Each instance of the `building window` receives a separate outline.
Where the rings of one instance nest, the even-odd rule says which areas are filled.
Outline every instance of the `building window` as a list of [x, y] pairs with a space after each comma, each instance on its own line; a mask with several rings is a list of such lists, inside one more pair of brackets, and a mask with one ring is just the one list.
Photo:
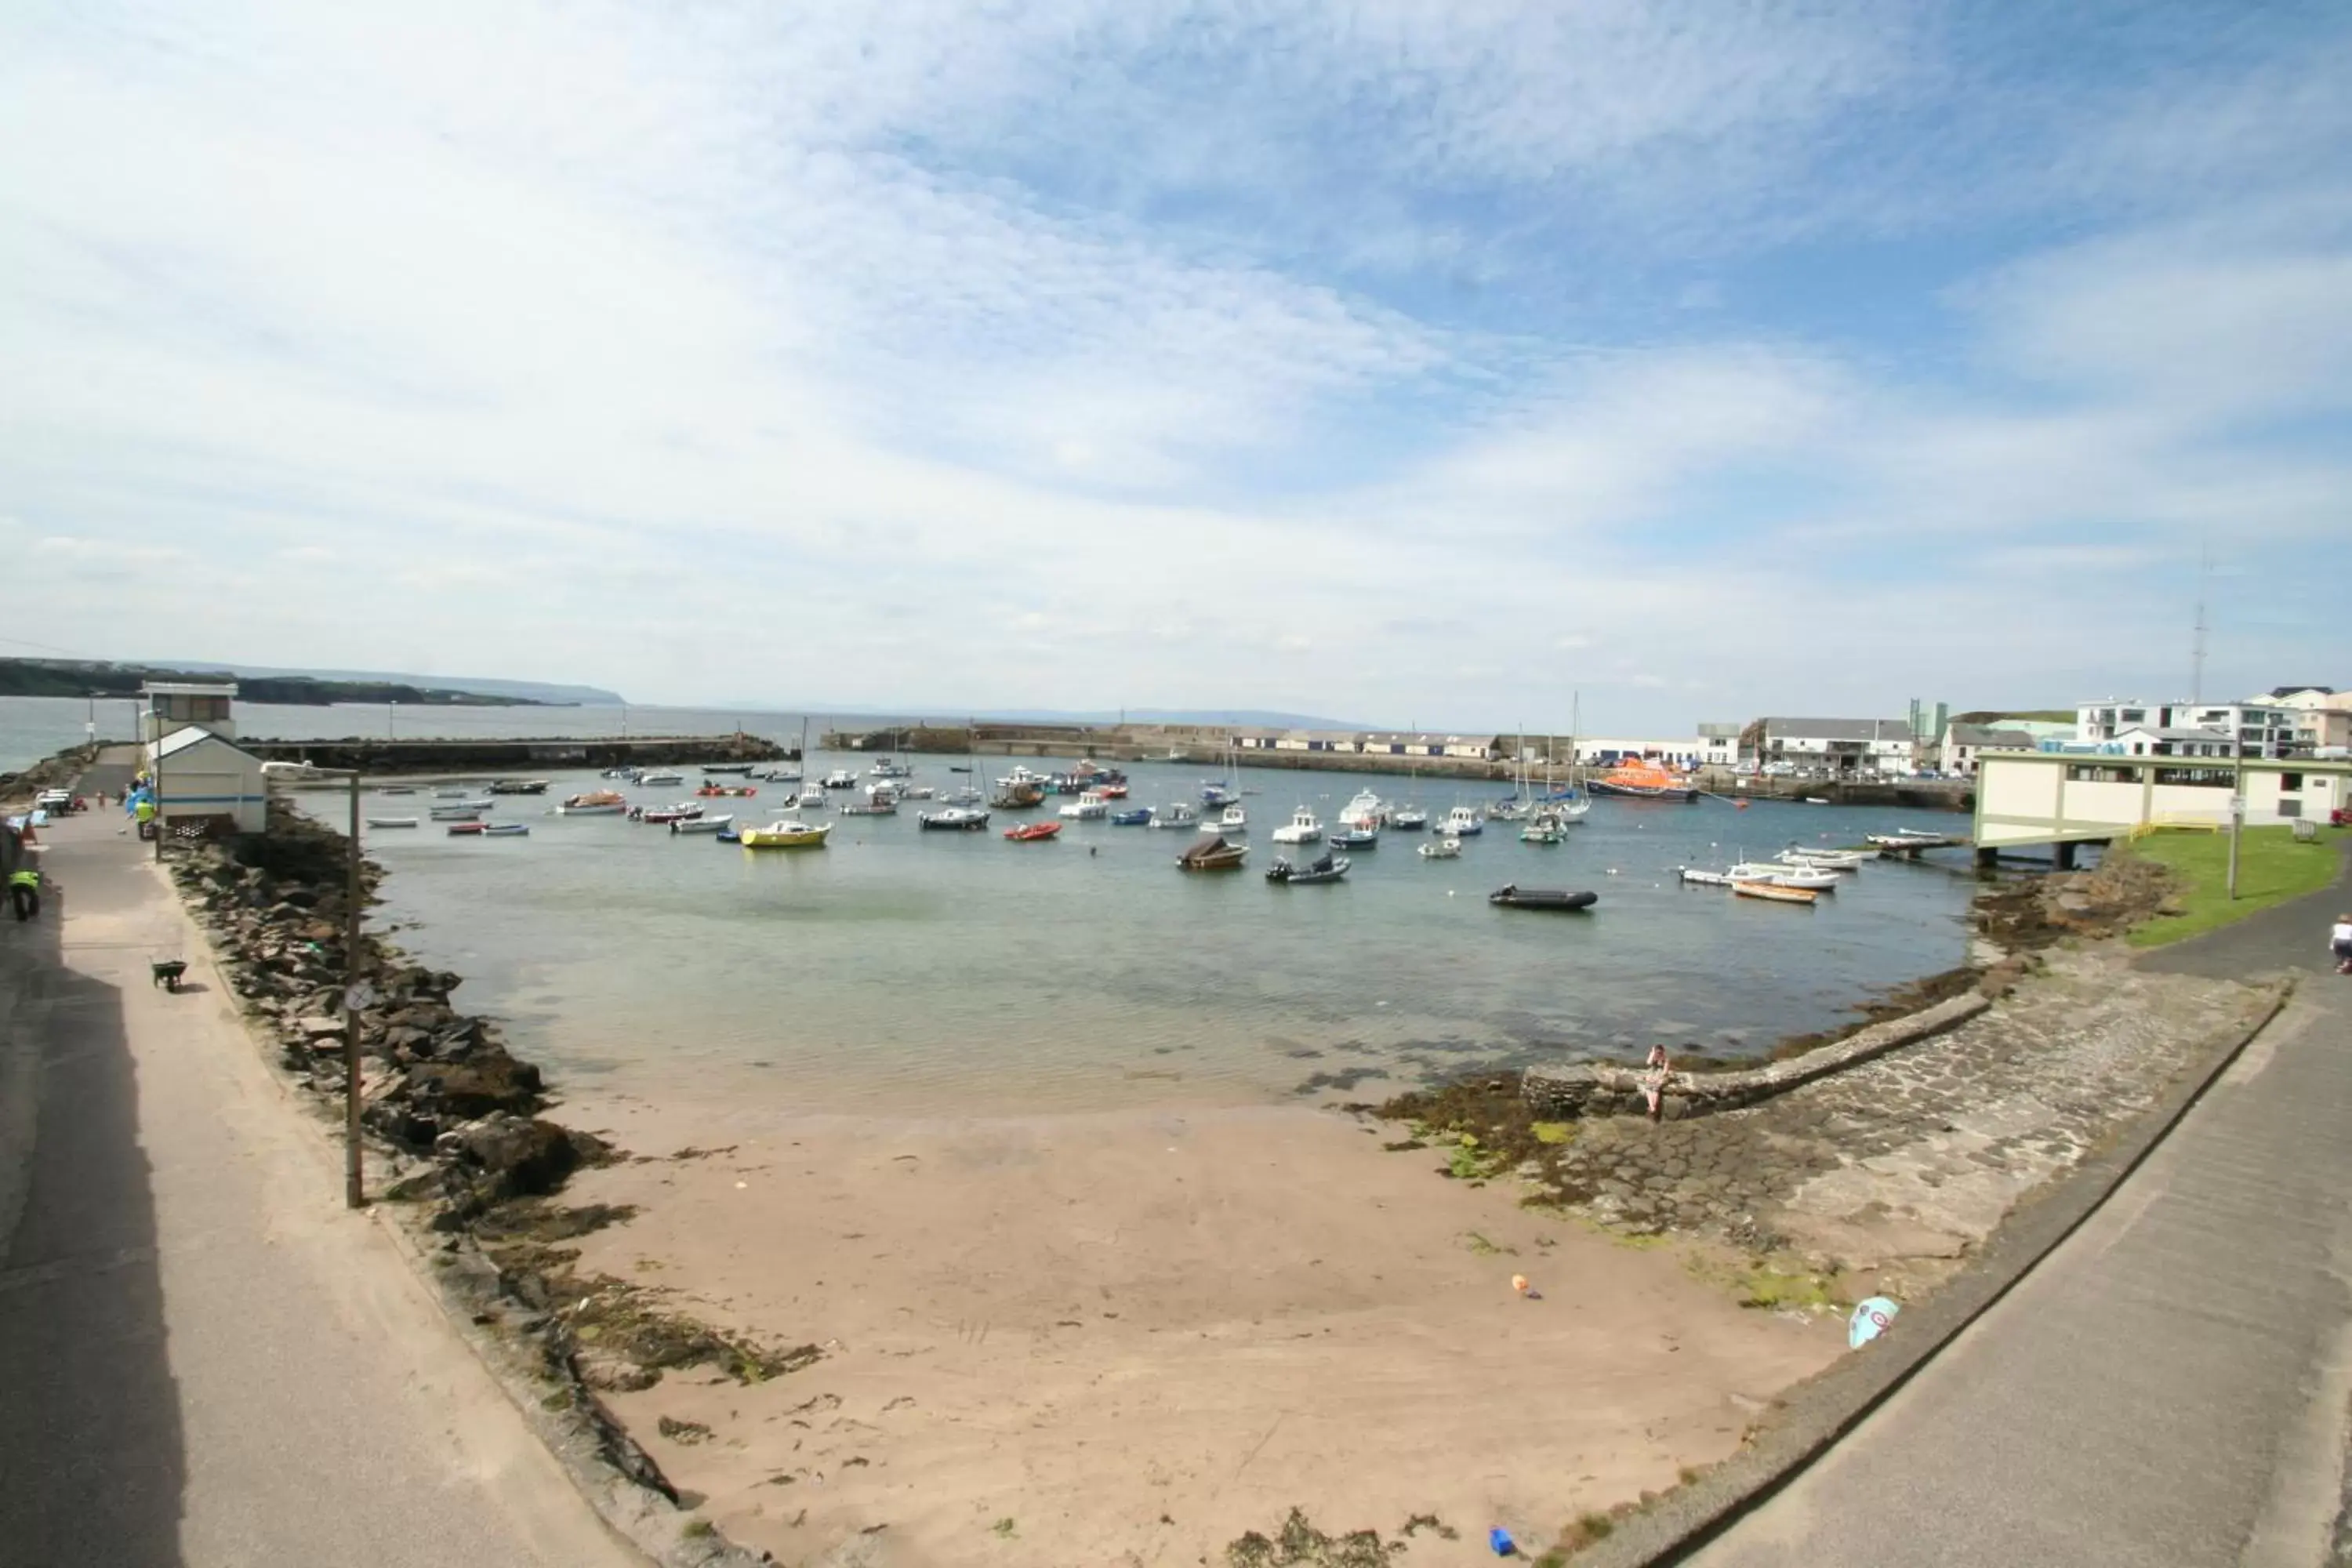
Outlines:
[[2303, 803], [2298, 799], [2281, 799], [2276, 805], [2277, 815], [2283, 818], [2295, 818], [2301, 816]]
[[2283, 792], [2293, 792], [2299, 793], [2304, 787], [2304, 775], [2300, 773], [2283, 773], [2280, 777], [2280, 787]]

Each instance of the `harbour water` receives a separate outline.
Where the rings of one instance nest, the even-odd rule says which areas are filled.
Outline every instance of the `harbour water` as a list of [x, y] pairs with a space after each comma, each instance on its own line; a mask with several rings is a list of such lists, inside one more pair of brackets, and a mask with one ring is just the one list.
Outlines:
[[[1870, 865], [1812, 909], [1765, 904], [1679, 884], [1673, 870], [1906, 825], [1949, 828], [1950, 816], [1895, 809], [1601, 801], [1560, 847], [1522, 845], [1512, 824], [1494, 824], [1454, 862], [1420, 859], [1421, 835], [1391, 834], [1338, 886], [1284, 889], [1264, 882], [1271, 829], [1304, 804], [1329, 822], [1359, 787], [1443, 810], [1494, 798], [1502, 788], [1369, 775], [1244, 771], [1253, 851], [1241, 874], [1186, 875], [1171, 863], [1188, 834], [1070, 822], [1057, 842], [1014, 846], [999, 837], [1007, 822], [1054, 813], [999, 814], [987, 834], [922, 833], [912, 803], [893, 818], [839, 818], [825, 850], [755, 853], [615, 818], [552, 816], [551, 801], [604, 781], [559, 774], [548, 797], [500, 797], [492, 817], [531, 824], [525, 839], [451, 839], [436, 825], [365, 835], [387, 875], [378, 918], [417, 959], [466, 975], [461, 1005], [502, 1017], [513, 1046], [563, 1082], [595, 1078], [601, 1089], [828, 1111], [915, 1114], [1286, 1102], [1308, 1095], [1370, 1099], [1459, 1067], [1588, 1053], [1636, 1057], [1653, 1038], [1733, 1056], [1842, 1021], [1874, 993], [1962, 961], [1972, 881], [1964, 862]], [[621, 712], [586, 708], [401, 710], [403, 734], [621, 733]], [[7, 699], [0, 707], [0, 760], [26, 761], [81, 738], [83, 704]], [[382, 709], [239, 709], [243, 733], [300, 739], [382, 732]], [[799, 717], [629, 709], [630, 731], [735, 729], [795, 742]], [[1496, 910], [1485, 895], [1511, 883], [1597, 889], [1590, 915]], [[1138, 763], [1130, 805], [1197, 800], [1199, 767]], [[366, 798], [376, 815], [425, 815], [428, 793]], [[768, 785], [758, 798], [712, 805], [761, 822], [783, 805]], [[915, 782], [949, 785], [950, 758], [922, 758]], [[810, 776], [872, 759], [812, 754]], [[688, 789], [630, 790], [644, 804], [667, 804]], [[980, 758], [982, 781], [1010, 763]]]

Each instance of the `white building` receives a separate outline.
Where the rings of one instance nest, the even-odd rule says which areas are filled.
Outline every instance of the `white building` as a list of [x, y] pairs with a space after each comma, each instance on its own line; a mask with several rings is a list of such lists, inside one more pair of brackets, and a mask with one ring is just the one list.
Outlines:
[[2305, 819], [2324, 823], [2352, 796], [2352, 763], [2230, 758], [2219, 760], [2044, 752], [1987, 752], [1979, 761], [1974, 839], [1980, 854], [2008, 847], [2125, 838], [2142, 826], [2224, 827], [2233, 793], [2243, 791], [2245, 823], [2259, 827]]
[[1844, 774], [1865, 773], [1905, 777], [1916, 772], [1916, 739], [1907, 720], [1854, 720], [1767, 717], [1758, 761], [1762, 766], [1782, 763]]
[[2108, 700], [2077, 706], [2076, 744], [2105, 753], [2123, 754], [2114, 744], [2126, 731], [2216, 731], [2253, 757], [2278, 758], [2289, 755], [2295, 742], [2298, 710], [2271, 702], [2195, 704], [2184, 702], [2159, 704]]
[[261, 761], [224, 737], [198, 725], [188, 725], [145, 747], [147, 771], [153, 781], [159, 816], [165, 824], [203, 822], [237, 833], [259, 833], [267, 823], [268, 785]]
[[1937, 750], [1943, 773], [1964, 777], [1976, 773], [1979, 756], [1984, 751], [2032, 751], [2038, 742], [2030, 731], [2000, 725], [1982, 725], [1948, 722]]
[[140, 740], [151, 743], [178, 729], [192, 724], [233, 740], [236, 734], [232, 704], [238, 689], [236, 682], [178, 682], [148, 680], [142, 683], [140, 693], [145, 711]]
[[[1646, 760], [1669, 764], [1679, 770], [1691, 770], [1707, 760], [1709, 742], [1698, 736], [1658, 738], [1608, 736], [1578, 737], [1575, 742], [1575, 761], [1580, 764], [1609, 766], [1629, 761]], [[1736, 750], [1736, 734], [1732, 743]]]

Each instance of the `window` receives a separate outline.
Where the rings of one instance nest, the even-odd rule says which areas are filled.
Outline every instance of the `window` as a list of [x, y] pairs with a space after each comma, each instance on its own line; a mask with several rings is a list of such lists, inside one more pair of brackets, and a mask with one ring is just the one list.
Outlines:
[[2280, 787], [2283, 792], [2299, 793], [2304, 787], [2304, 775], [2300, 773], [2283, 773], [2280, 777]]
[[2303, 803], [2298, 799], [2282, 799], [2276, 805], [2277, 815], [2283, 818], [2296, 818], [2301, 816]]
[[2139, 709], [2124, 709], [2119, 711], [2122, 721], [2129, 723], [2143, 722], [2146, 718], [2146, 710]]

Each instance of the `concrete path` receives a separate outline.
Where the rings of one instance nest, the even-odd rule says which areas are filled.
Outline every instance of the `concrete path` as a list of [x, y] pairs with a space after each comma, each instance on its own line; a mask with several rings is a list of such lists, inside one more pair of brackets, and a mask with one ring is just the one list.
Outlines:
[[1692, 1561], [1714, 1568], [1792, 1568], [1829, 1563], [1904, 1565], [2310, 1565], [2326, 1560], [2341, 1496], [2352, 1363], [2352, 980], [2332, 974], [2324, 950], [2328, 918], [2352, 896], [2341, 881], [2335, 889], [2144, 961], [2147, 968], [2232, 975], [2290, 968], [2305, 971], [2297, 997], [2100, 1212], [1835, 1449]]
[[207, 965], [190, 971], [199, 989], [173, 996], [150, 985], [150, 957], [202, 952], [162, 882], [110, 812], [58, 826], [45, 865], [64, 889], [29, 926], [0, 918], [0, 1562], [116, 1568], [495, 1564], [643, 1568], [644, 1560], [611, 1537], [481, 1367], [373, 1219], [343, 1211], [337, 1156], [264, 1068]]

